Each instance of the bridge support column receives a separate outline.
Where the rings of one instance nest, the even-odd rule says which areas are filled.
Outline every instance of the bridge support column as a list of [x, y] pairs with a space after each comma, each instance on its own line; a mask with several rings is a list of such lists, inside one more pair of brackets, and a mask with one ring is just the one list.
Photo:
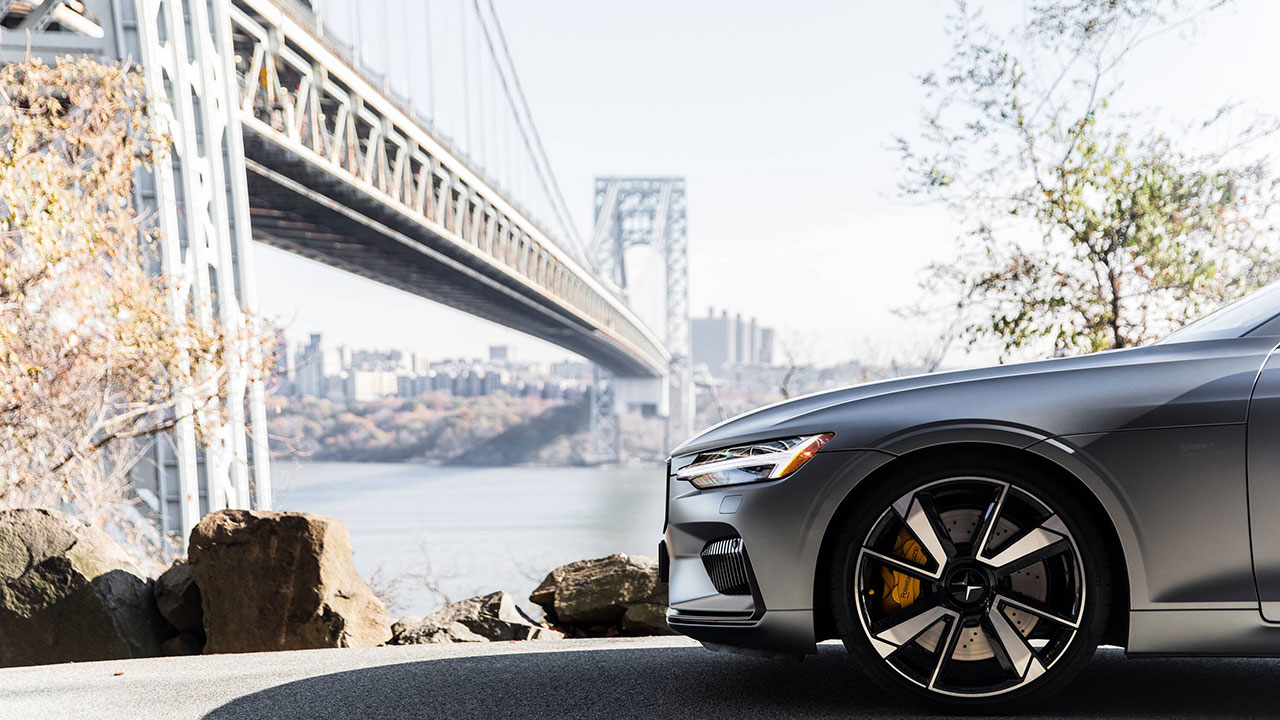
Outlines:
[[[247, 188], [228, 2], [168, 0], [116, 0], [125, 18], [128, 53], [140, 58], [148, 93], [153, 100], [153, 122], [172, 139], [170, 153], [153, 167], [152, 197], [161, 238], [161, 269], [168, 277], [185, 281], [172, 300], [174, 313], [195, 313], [197, 321], [210, 327], [222, 325], [233, 338], [244, 330], [245, 311], [253, 311], [256, 304]], [[225, 508], [271, 507], [263, 387], [249, 380], [249, 368], [262, 362], [255, 352], [243, 357], [234, 345], [228, 348], [221, 368], [195, 368], [197, 377], [225, 371], [228, 388], [218, 407], [202, 410], [183, 405], [170, 450], [176, 463], [157, 462], [160, 475], [176, 470], [176, 483], [164, 476], [156, 483], [160, 489], [177, 488], [176, 498], [161, 493], [160, 509], [165, 529], [179, 531], [184, 544], [203, 513]], [[198, 448], [192, 412], [202, 412], [206, 433]], [[178, 524], [169, 516], [176, 503]]]
[[694, 397], [691, 370], [691, 347], [689, 314], [688, 249], [685, 183], [683, 177], [606, 177], [595, 180], [595, 230], [591, 245], [592, 256], [601, 273], [624, 294], [628, 289], [626, 254], [631, 247], [649, 246], [659, 253], [665, 264], [665, 315], [661, 319], [664, 324], [665, 344], [670, 354], [670, 363], [666, 370], [667, 401], [663, 403], [667, 420], [664, 436], [665, 451], [669, 451], [693, 433]]
[[598, 365], [592, 364], [592, 381], [588, 398], [590, 413], [590, 444], [588, 453], [584, 460], [589, 464], [606, 464], [620, 461], [621, 455], [618, 410], [613, 376], [608, 370]]

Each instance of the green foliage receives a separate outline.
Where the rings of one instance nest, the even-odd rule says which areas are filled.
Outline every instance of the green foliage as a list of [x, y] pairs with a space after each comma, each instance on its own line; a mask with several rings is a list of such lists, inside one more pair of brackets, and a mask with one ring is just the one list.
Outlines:
[[1110, 110], [1119, 86], [1108, 77], [1132, 49], [1172, 27], [1184, 25], [1221, 2], [1173, 17], [1184, 5], [1174, 2], [1082, 1], [1037, 3], [1025, 24], [1006, 34], [996, 33], [962, 3], [952, 23], [953, 53], [943, 70], [921, 79], [936, 104], [925, 113], [924, 131], [917, 143], [898, 142], [908, 172], [902, 193], [945, 202], [966, 225], [961, 253], [955, 262], [932, 266], [929, 293], [957, 298], [958, 332], [972, 343], [995, 340], [1006, 356], [1019, 349], [1051, 349], [1058, 354], [1131, 346], [1152, 340], [1211, 307], [1264, 283], [1275, 274], [1273, 228], [1269, 219], [1277, 186], [1263, 162], [1239, 160], [1241, 149], [1274, 131], [1274, 124], [1254, 123], [1233, 137], [1228, 149], [1196, 153], [1146, 125], [1141, 117], [1123, 116]]

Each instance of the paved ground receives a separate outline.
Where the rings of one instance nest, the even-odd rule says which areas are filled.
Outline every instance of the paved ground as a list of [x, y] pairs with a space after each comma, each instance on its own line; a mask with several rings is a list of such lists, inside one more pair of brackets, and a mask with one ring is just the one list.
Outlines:
[[[839, 647], [823, 646], [823, 653], [802, 663], [713, 654], [681, 638], [403, 647], [121, 661], [0, 670], [0, 719], [121, 718], [143, 720], [178, 718], [605, 718], [612, 720], [635, 717], [752, 719], [756, 718], [919, 717], [870, 685], [850, 666]], [[1274, 717], [1280, 713], [1280, 660], [1127, 660], [1116, 650], [1102, 650], [1083, 677], [1056, 701], [1043, 717]]]

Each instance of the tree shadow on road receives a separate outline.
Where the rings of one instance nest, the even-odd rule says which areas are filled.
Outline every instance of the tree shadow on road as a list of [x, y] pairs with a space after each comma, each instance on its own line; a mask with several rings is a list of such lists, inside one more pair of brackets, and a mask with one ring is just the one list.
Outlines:
[[[930, 717], [873, 686], [853, 668], [840, 648], [825, 646], [822, 653], [801, 663], [715, 654], [696, 648], [636, 648], [497, 655], [433, 660], [380, 666], [305, 679], [244, 696], [206, 715], [209, 720], [279, 717], [344, 718], [619, 718], [658, 717], [746, 720], [753, 718]], [[1126, 660], [1118, 650], [1101, 650], [1081, 678], [1045, 707], [1030, 714], [1040, 717], [1248, 717], [1275, 715], [1280, 706], [1280, 660], [1196, 659]]]

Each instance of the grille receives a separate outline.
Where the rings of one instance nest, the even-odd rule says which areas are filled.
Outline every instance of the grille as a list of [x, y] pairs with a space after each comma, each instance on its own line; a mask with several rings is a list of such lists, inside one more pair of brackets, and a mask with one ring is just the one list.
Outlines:
[[701, 558], [705, 568], [717, 592], [724, 595], [751, 595], [750, 581], [746, 563], [743, 540], [739, 537], [721, 539], [709, 542], [701, 552]]

